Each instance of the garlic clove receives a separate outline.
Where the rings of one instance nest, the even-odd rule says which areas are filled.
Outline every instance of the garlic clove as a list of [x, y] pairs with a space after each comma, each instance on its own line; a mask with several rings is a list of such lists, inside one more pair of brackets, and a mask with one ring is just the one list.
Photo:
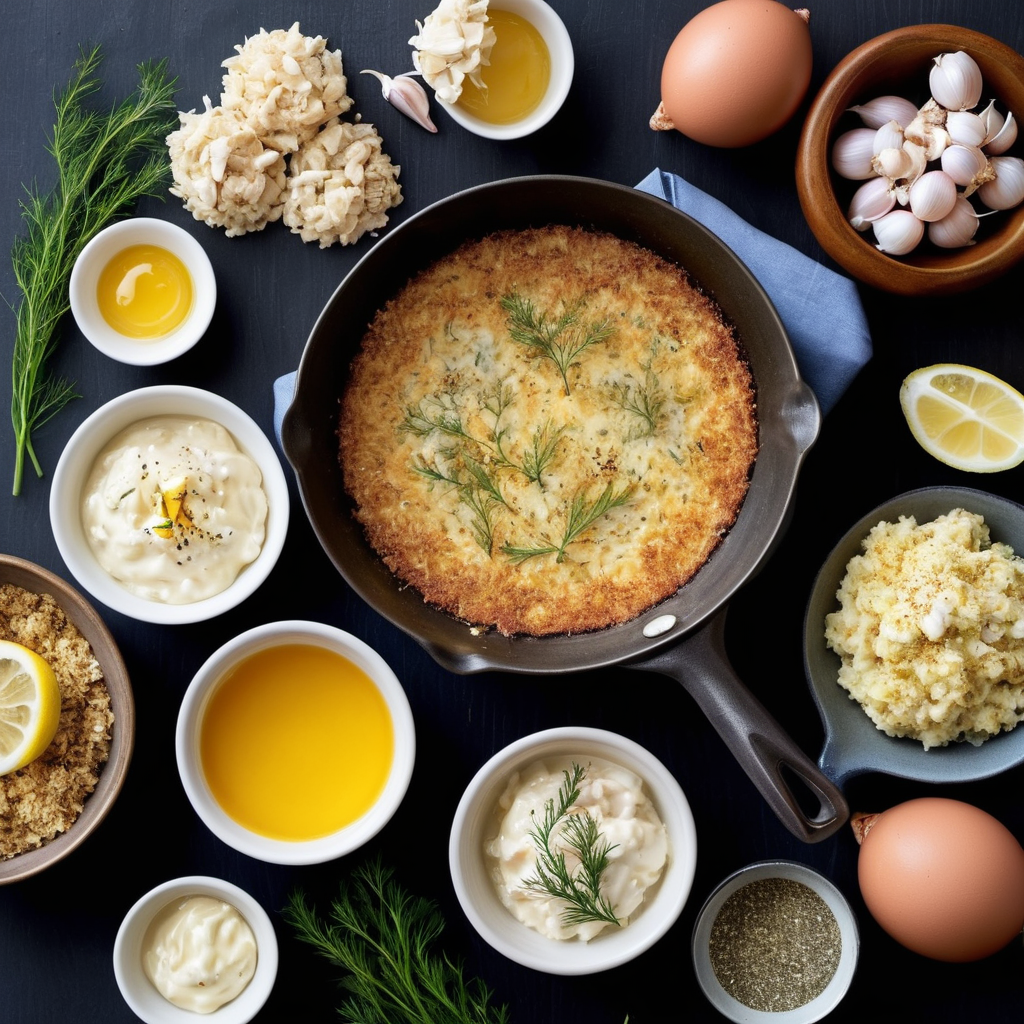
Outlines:
[[872, 167], [875, 173], [892, 182], [904, 177], [911, 171], [913, 164], [910, 154], [902, 148], [889, 147], [882, 150], [872, 158]]
[[939, 248], [958, 248], [974, 244], [973, 238], [978, 228], [979, 218], [971, 203], [961, 195], [957, 197], [952, 210], [943, 218], [928, 224], [927, 231], [929, 240]]
[[969, 111], [950, 111], [947, 116], [945, 128], [952, 143], [970, 146], [979, 146], [984, 142], [987, 132], [986, 124], [982, 117]]
[[943, 53], [934, 58], [934, 64], [930, 71], [929, 82], [932, 95], [937, 102], [949, 111], [972, 110], [980, 101], [983, 84], [981, 70], [972, 57], [962, 50], [950, 53]]
[[877, 129], [893, 120], [903, 128], [917, 116], [917, 109], [911, 101], [895, 95], [885, 95], [876, 98], [865, 104], [848, 108], [848, 112], [856, 113], [867, 127]]
[[958, 195], [956, 185], [952, 178], [942, 170], [924, 172], [909, 188], [909, 209], [921, 221], [930, 222], [939, 221], [952, 211]]
[[1024, 160], [1018, 157], [994, 156], [990, 161], [995, 177], [979, 186], [977, 194], [982, 203], [991, 210], [1007, 210], [1019, 205], [1024, 199]]
[[892, 148], [898, 149], [903, 146], [904, 138], [903, 128], [897, 121], [891, 120], [877, 129], [873, 142], [873, 152], [877, 156], [882, 150]]
[[993, 156], [1002, 154], [1011, 147], [1016, 140], [1018, 132], [1017, 125], [1012, 112], [1008, 112], [1004, 122], [995, 134], [983, 144], [987, 152]]
[[913, 250], [920, 242], [924, 235], [925, 224], [908, 210], [898, 208], [875, 221], [872, 226], [876, 241], [876, 248], [891, 255], [903, 255]]
[[945, 127], [948, 112], [931, 98], [919, 111], [917, 117], [904, 128], [904, 140], [923, 147], [928, 161], [937, 159], [949, 142], [949, 136]]
[[875, 172], [872, 167], [873, 145], [876, 131], [868, 128], [856, 128], [841, 134], [834, 142], [832, 152], [832, 164], [837, 173], [845, 178], [853, 180], [863, 180], [871, 177]]
[[998, 132], [1004, 123], [1005, 120], [1001, 112], [996, 108], [994, 99], [992, 99], [986, 108], [977, 115], [981, 118], [985, 126], [986, 133], [982, 145], [990, 141]]
[[381, 83], [384, 99], [402, 113], [430, 132], [436, 133], [437, 129], [429, 115], [429, 99], [423, 86], [407, 72], [394, 78], [373, 70], [364, 70], [360, 73], [370, 74], [376, 77]]
[[847, 212], [847, 218], [856, 231], [865, 231], [875, 221], [893, 209], [897, 199], [887, 179], [880, 177], [874, 177], [861, 185], [854, 194]]
[[988, 159], [979, 147], [957, 144], [953, 144], [946, 148], [941, 155], [940, 160], [941, 169], [952, 178], [957, 185], [966, 186], [970, 184], [976, 176], [983, 171], [988, 164]]

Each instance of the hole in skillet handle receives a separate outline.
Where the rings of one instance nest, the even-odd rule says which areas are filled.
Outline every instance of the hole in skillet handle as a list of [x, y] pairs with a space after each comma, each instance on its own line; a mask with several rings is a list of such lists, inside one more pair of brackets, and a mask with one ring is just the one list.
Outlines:
[[724, 629], [726, 610], [722, 609], [695, 635], [647, 660], [631, 664], [632, 668], [666, 674], [684, 687], [704, 713], [784, 826], [803, 842], [816, 843], [836, 833], [849, 818], [849, 807], [841, 791], [802, 750], [801, 750], [737, 676], [725, 652]]

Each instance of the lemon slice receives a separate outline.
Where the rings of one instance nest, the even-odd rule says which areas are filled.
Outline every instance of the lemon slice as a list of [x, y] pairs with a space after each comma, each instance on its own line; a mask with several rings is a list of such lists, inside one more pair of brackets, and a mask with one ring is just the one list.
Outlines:
[[900, 393], [901, 406], [914, 437], [926, 451], [947, 465], [970, 472], [993, 472], [1012, 468], [1024, 461], [1024, 396], [1000, 379], [982, 370], [959, 364], [938, 364], [913, 371], [903, 382]]
[[59, 685], [49, 664], [41, 657], [24, 646], [0, 639], [0, 775], [5, 775], [27, 765], [41, 755], [51, 742], [57, 730], [61, 706]]

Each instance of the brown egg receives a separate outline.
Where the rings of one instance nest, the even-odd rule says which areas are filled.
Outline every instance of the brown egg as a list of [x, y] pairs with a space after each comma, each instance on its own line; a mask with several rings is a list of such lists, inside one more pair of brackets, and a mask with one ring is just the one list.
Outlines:
[[806, 17], [776, 0], [723, 0], [699, 12], [677, 35], [664, 60], [661, 84], [662, 104], [654, 118], [664, 114], [672, 124], [651, 122], [653, 127], [674, 127], [696, 141], [719, 147], [738, 147], [751, 144], [772, 134], [790, 119], [808, 90], [812, 65], [812, 48]]
[[941, 961], [963, 962], [981, 959], [1000, 950], [1024, 929], [1024, 850], [1011, 832], [998, 820], [971, 804], [944, 798], [921, 798], [902, 803], [877, 816], [864, 837], [858, 859], [859, 885], [867, 907], [880, 926], [899, 943], [922, 955]]

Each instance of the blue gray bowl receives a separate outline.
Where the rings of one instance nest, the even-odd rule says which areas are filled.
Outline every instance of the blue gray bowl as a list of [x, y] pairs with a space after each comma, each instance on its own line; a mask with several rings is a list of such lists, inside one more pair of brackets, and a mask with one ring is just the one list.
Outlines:
[[825, 743], [818, 762], [823, 772], [840, 787], [851, 777], [871, 771], [918, 781], [936, 783], [966, 782], [988, 778], [1024, 762], [1024, 725], [989, 739], [979, 747], [964, 742], [926, 750], [918, 740], [886, 736], [837, 682], [841, 658], [826, 645], [824, 634], [825, 616], [839, 607], [836, 595], [850, 559], [861, 551], [861, 542], [877, 523], [912, 514], [920, 524], [959, 507], [983, 516], [990, 529], [992, 540], [1007, 543], [1019, 554], [1024, 553], [1024, 507], [1011, 500], [968, 487], [945, 486], [924, 488], [901, 494], [872, 510], [851, 527], [830, 554], [815, 580], [805, 619], [804, 634], [805, 672], [825, 729]]

